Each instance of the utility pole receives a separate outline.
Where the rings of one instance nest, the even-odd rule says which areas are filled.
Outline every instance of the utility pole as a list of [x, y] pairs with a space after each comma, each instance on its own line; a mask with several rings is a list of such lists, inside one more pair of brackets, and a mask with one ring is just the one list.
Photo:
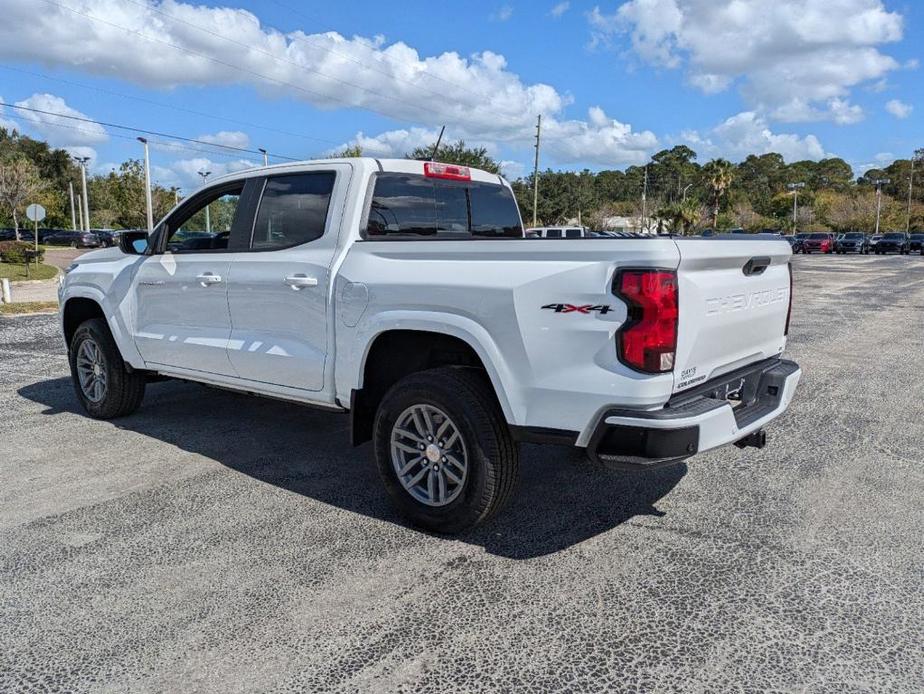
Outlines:
[[75, 201], [73, 187], [73, 183], [69, 181], [69, 189], [70, 207], [72, 226], [72, 230], [77, 230], [76, 220]]
[[83, 231], [90, 231], [90, 222], [87, 190], [86, 175], [86, 165], [90, 158], [88, 157], [74, 157], [75, 161], [80, 165], [81, 171], [82, 193], [83, 217]]
[[793, 234], [797, 233], [797, 199], [799, 190], [805, 187], [805, 182], [799, 182], [797, 183], [791, 183], [787, 184], [787, 188], [792, 192], [793, 196]]
[[889, 184], [891, 179], [875, 179], [873, 182], [876, 187], [877, 210], [876, 217], [875, 234], [879, 233], [880, 224], [881, 202], [881, 189], [882, 185]]
[[[211, 230], [210, 225], [210, 218], [209, 205], [207, 204], [205, 208], [206, 228], [206, 232], [210, 233]], [[207, 177], [213, 172], [209, 171], [199, 171], [198, 174], [202, 177], [204, 186], [207, 182]]]
[[648, 177], [648, 166], [646, 163], [644, 170], [644, 178], [642, 196], [641, 203], [642, 201], [642, 218], [641, 223], [647, 231], [648, 230], [647, 217], [647, 199]]
[[153, 231], [153, 217], [151, 187], [150, 172], [149, 149], [147, 138], [137, 136], [137, 140], [143, 144], [144, 150], [144, 176], [146, 212], [147, 229], [149, 233]]
[[258, 151], [262, 154], [263, 158], [263, 162], [264, 166], [268, 166], [268, 155], [267, 150], [262, 148], [258, 148]]
[[537, 227], [538, 184], [539, 178], [540, 135], [541, 131], [541, 114], [539, 114], [537, 120], [535, 142], [534, 178], [533, 203], [533, 227]]
[[924, 162], [924, 148], [920, 148], [915, 150], [911, 159], [911, 167], [909, 179], [907, 216], [906, 223], [906, 232], [910, 233], [912, 204], [914, 167], [916, 162]]

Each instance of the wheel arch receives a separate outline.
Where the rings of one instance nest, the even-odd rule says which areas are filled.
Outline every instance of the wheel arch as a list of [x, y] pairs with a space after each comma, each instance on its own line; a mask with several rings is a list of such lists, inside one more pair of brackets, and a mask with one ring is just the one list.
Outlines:
[[446, 366], [481, 369], [486, 375], [499, 405], [509, 423], [515, 422], [510, 403], [496, 366], [479, 341], [459, 330], [445, 330], [451, 326], [444, 324], [438, 328], [434, 326], [396, 327], [384, 328], [373, 335], [366, 343], [350, 395], [351, 428], [354, 446], [371, 439], [373, 421], [378, 405], [388, 388], [405, 376], [428, 369]]

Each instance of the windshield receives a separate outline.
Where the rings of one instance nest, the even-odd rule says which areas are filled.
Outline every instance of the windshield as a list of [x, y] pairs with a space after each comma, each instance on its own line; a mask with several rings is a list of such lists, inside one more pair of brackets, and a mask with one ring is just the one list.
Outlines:
[[829, 235], [825, 233], [811, 233], [808, 238], [813, 239], [828, 239]]
[[844, 239], [862, 239], [865, 234], [858, 232], [849, 232], [844, 234]]
[[898, 232], [891, 233], [887, 233], [884, 237], [885, 239], [900, 240], [905, 238], [905, 234]]
[[924, 240], [924, 234], [920, 233], [913, 233], [915, 234], [911, 234], [910, 238], [916, 240]]

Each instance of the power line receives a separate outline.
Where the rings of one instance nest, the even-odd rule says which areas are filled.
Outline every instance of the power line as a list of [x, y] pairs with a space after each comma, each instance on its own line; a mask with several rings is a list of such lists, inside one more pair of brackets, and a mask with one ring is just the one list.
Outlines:
[[[4, 104], [5, 107], [84, 122], [98, 125], [113, 128], [186, 142], [202, 145], [209, 147], [215, 147], [244, 153], [262, 155], [260, 151], [223, 144], [208, 142], [182, 136], [130, 126], [104, 122], [82, 117], [59, 113], [13, 104]], [[292, 161], [300, 161], [299, 158], [276, 154], [271, 154], [276, 158]]]
[[316, 137], [228, 117], [195, 110], [184, 107], [166, 103], [97, 86], [65, 79], [46, 74], [0, 64], [0, 69], [12, 71], [84, 89], [92, 90], [125, 99], [129, 99], [172, 110], [235, 124], [288, 136], [297, 137], [326, 144], [341, 145], [341, 142]]

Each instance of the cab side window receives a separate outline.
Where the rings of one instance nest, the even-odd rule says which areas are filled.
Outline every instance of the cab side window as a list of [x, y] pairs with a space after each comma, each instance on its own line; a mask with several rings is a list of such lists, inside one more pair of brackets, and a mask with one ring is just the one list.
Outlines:
[[231, 229], [236, 216], [244, 186], [241, 182], [218, 188], [191, 202], [189, 206], [180, 209], [168, 222], [168, 237], [165, 250], [175, 253], [186, 253], [227, 250]]
[[251, 248], [255, 250], [270, 250], [291, 247], [313, 241], [323, 236], [335, 180], [335, 172], [319, 172], [278, 176], [267, 178], [253, 229]]

